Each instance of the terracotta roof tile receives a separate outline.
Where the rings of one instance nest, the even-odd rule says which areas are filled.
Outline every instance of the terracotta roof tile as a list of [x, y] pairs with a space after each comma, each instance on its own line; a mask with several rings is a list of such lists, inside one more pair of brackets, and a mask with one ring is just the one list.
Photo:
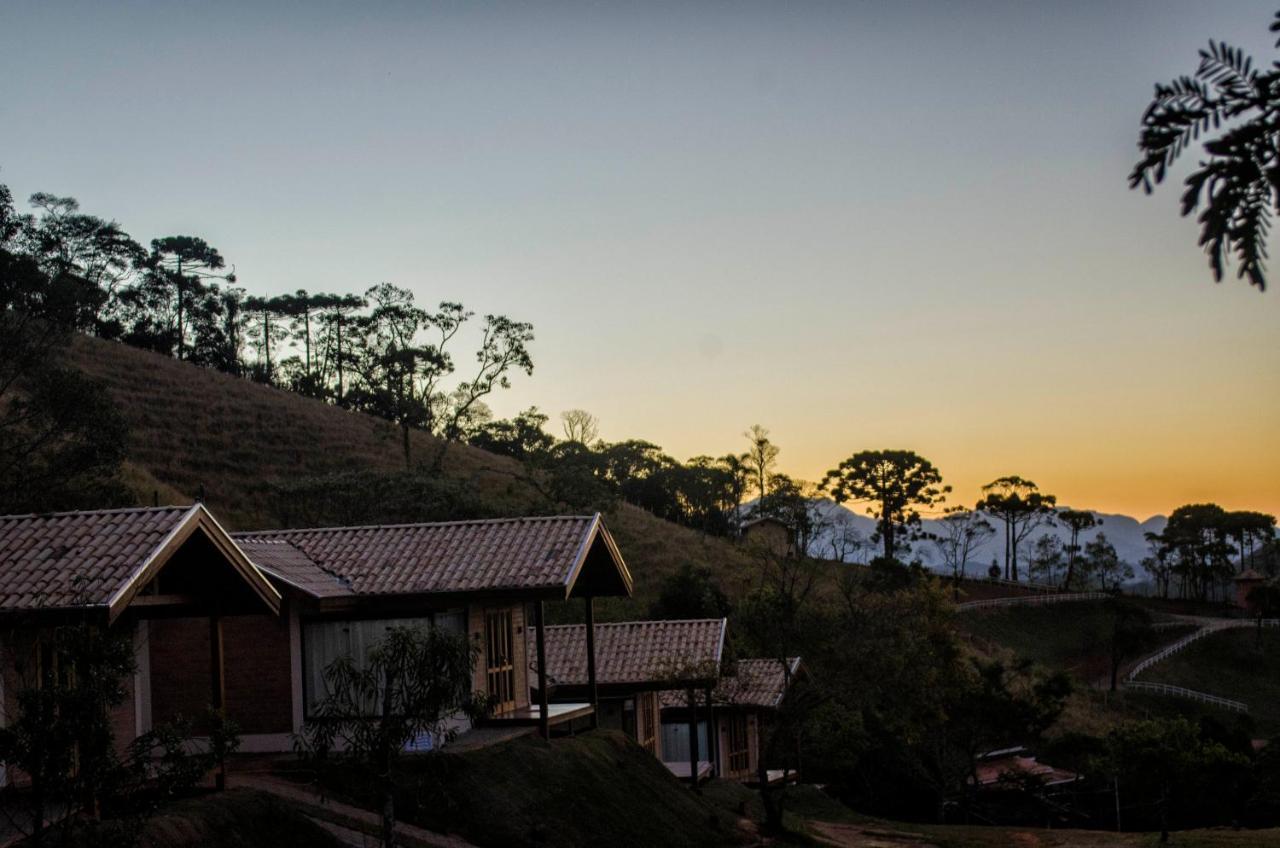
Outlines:
[[0, 608], [6, 611], [107, 605], [191, 511], [192, 507], [159, 507], [0, 517]]
[[[696, 674], [698, 679], [715, 679], [723, 648], [726, 619], [695, 619], [691, 620], [642, 621], [597, 624], [595, 641], [597, 680], [598, 685], [621, 684], [661, 684]], [[586, 625], [559, 625], [545, 628], [547, 672], [551, 681], [560, 685], [583, 685], [587, 684]], [[527, 642], [529, 663], [536, 666], [536, 641], [530, 638]]]
[[[785, 695], [786, 677], [781, 661], [775, 658], [752, 658], [738, 660], [732, 665], [733, 674], [722, 677], [713, 694], [714, 703], [727, 706], [754, 706], [769, 709], [777, 708]], [[687, 697], [684, 691], [668, 690], [661, 693], [660, 702], [663, 708], [679, 708], [687, 706]], [[792, 681], [799, 672], [801, 660], [798, 656], [788, 659]]]
[[237, 538], [237, 544], [250, 560], [260, 569], [278, 581], [288, 584], [318, 598], [350, 596], [354, 594], [347, 581], [323, 569], [306, 555], [301, 549], [282, 539]]
[[715, 692], [715, 698], [725, 703], [775, 708], [780, 704], [785, 694], [788, 667], [792, 678], [798, 671], [801, 660], [797, 657], [788, 659], [786, 668], [778, 658], [761, 658], [739, 659], [734, 665], [734, 675], [724, 677]]
[[[235, 539], [259, 566], [314, 595], [319, 593], [369, 595], [548, 589], [566, 587], [599, 519], [595, 516], [541, 517], [422, 524], [267, 531], [236, 534]], [[298, 551], [298, 557], [267, 546], [285, 541]]]

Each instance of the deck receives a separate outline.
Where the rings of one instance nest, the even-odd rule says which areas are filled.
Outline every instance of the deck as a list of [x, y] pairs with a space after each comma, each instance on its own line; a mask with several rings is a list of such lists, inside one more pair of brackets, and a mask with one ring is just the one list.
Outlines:
[[[690, 773], [690, 762], [664, 762], [663, 764], [677, 779], [684, 780], [688, 780]], [[698, 779], [700, 782], [710, 777], [712, 770], [712, 764], [708, 761], [699, 761], [698, 766]]]
[[[534, 704], [527, 707], [487, 717], [479, 723], [483, 726], [537, 726], [542, 718], [540, 705]], [[550, 725], [554, 726], [590, 716], [594, 710], [589, 703], [563, 703], [548, 705], [548, 720]]]

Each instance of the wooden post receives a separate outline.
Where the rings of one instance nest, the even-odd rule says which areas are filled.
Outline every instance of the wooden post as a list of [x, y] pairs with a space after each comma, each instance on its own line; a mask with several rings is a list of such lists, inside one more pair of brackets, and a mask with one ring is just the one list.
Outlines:
[[544, 602], [540, 599], [534, 606], [537, 668], [540, 712], [539, 721], [539, 729], [543, 739], [549, 739], [550, 731], [545, 643]]
[[[221, 719], [226, 719], [225, 677], [222, 622], [220, 615], [211, 614], [209, 620], [211, 684], [211, 705]], [[226, 782], [225, 764], [220, 758], [215, 775], [215, 788], [220, 791], [225, 789]]]
[[700, 758], [700, 748], [698, 735], [697, 699], [695, 690], [691, 688], [688, 692], [688, 700], [690, 708], [689, 719], [690, 751], [691, 779], [691, 787], [696, 791], [698, 787], [698, 773]]
[[214, 710], [221, 712], [225, 711], [225, 697], [223, 641], [223, 635], [221, 618], [216, 614], [209, 617], [210, 663], [210, 682], [211, 686], [210, 703]]
[[713, 692], [710, 687], [705, 690], [707, 715], [708, 735], [708, 755], [712, 768], [713, 776], [719, 776], [719, 744], [718, 727], [713, 704]]
[[594, 631], [594, 608], [593, 597], [587, 595], [585, 603], [586, 643], [589, 699], [592, 710], [590, 721], [590, 726], [593, 730], [599, 727], [599, 710]]

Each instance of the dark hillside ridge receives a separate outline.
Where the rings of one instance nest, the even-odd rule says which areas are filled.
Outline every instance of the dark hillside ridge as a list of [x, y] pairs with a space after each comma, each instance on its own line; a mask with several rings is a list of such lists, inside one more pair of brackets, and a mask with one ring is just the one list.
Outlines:
[[[139, 349], [88, 337], [77, 337], [70, 353], [71, 362], [106, 386], [129, 424], [129, 481], [142, 505], [157, 497], [162, 502], [190, 502], [203, 492], [205, 502], [230, 531], [281, 527], [282, 523], [275, 486], [318, 475], [365, 471], [399, 472], [406, 468], [399, 430], [387, 421]], [[631, 505], [621, 504], [605, 517], [637, 581], [635, 601], [603, 605], [602, 618], [642, 613], [662, 577], [679, 569], [685, 562], [710, 566], [727, 593], [742, 593], [758, 565], [739, 545], [667, 522]], [[447, 446], [442, 473], [490, 516], [561, 512], [529, 484], [519, 462], [456, 442]], [[425, 432], [412, 432], [411, 451], [415, 464], [432, 462], [442, 442]]]
[[[695, 795], [652, 756], [619, 731], [598, 730], [548, 742], [532, 735], [485, 748], [431, 758], [404, 758], [395, 774], [397, 818], [434, 831], [458, 835], [481, 848], [536, 848], [540, 846], [632, 848], [736, 845], [745, 841], [736, 816]], [[329, 772], [324, 781], [331, 794], [369, 808], [376, 800], [367, 795], [368, 783], [360, 776], [337, 770]], [[282, 774], [305, 779], [308, 775], [287, 764]]]

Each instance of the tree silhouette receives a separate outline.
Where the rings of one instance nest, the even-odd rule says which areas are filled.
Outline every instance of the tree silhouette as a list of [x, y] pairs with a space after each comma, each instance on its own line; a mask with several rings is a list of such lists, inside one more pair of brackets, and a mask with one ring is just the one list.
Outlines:
[[174, 306], [176, 314], [176, 333], [175, 338], [177, 359], [185, 359], [186, 333], [184, 324], [189, 302], [203, 293], [205, 279], [218, 279], [235, 282], [235, 271], [223, 273], [225, 262], [217, 250], [198, 237], [182, 235], [152, 240], [150, 256], [146, 260], [150, 283], [157, 288], [171, 288], [174, 293]]
[[1017, 549], [1039, 525], [1053, 520], [1056, 496], [1041, 493], [1035, 483], [1015, 475], [998, 478], [982, 488], [984, 495], [975, 508], [989, 514], [1003, 522], [1005, 529], [1005, 579], [1018, 580]]
[[891, 560], [896, 556], [898, 535], [920, 525], [919, 509], [932, 507], [942, 504], [950, 487], [941, 485], [942, 475], [931, 462], [911, 451], [901, 450], [880, 450], [858, 452], [827, 473], [821, 486], [836, 502], [857, 501], [870, 503], [868, 511], [877, 521], [877, 532], [883, 544], [883, 556]]
[[751, 443], [749, 449], [744, 457], [751, 470], [756, 485], [758, 498], [763, 500], [768, 492], [768, 483], [772, 470], [776, 463], [780, 450], [769, 438], [769, 430], [756, 423], [742, 435]]
[[1067, 559], [1067, 567], [1063, 585], [1064, 590], [1072, 585], [1075, 574], [1075, 568], [1081, 548], [1079, 537], [1082, 531], [1101, 525], [1103, 521], [1095, 516], [1092, 512], [1072, 509], [1063, 509], [1057, 512], [1057, 519], [1069, 529], [1069, 542], [1066, 547]]
[[[1200, 63], [1194, 74], [1155, 86], [1155, 96], [1143, 115], [1139, 146], [1142, 156], [1129, 176], [1130, 189], [1140, 186], [1149, 194], [1164, 179], [1169, 169], [1187, 149], [1204, 138], [1202, 148], [1205, 156], [1186, 179], [1181, 201], [1181, 215], [1186, 216], [1200, 209], [1200, 245], [1206, 250], [1215, 281], [1221, 281], [1232, 253], [1239, 264], [1237, 275], [1263, 291], [1266, 287], [1266, 243], [1274, 210], [1280, 209], [1280, 63], [1260, 71], [1242, 50], [1221, 42], [1210, 41], [1208, 48], [1200, 51]], [[1269, 28], [1280, 32], [1280, 12]]]

